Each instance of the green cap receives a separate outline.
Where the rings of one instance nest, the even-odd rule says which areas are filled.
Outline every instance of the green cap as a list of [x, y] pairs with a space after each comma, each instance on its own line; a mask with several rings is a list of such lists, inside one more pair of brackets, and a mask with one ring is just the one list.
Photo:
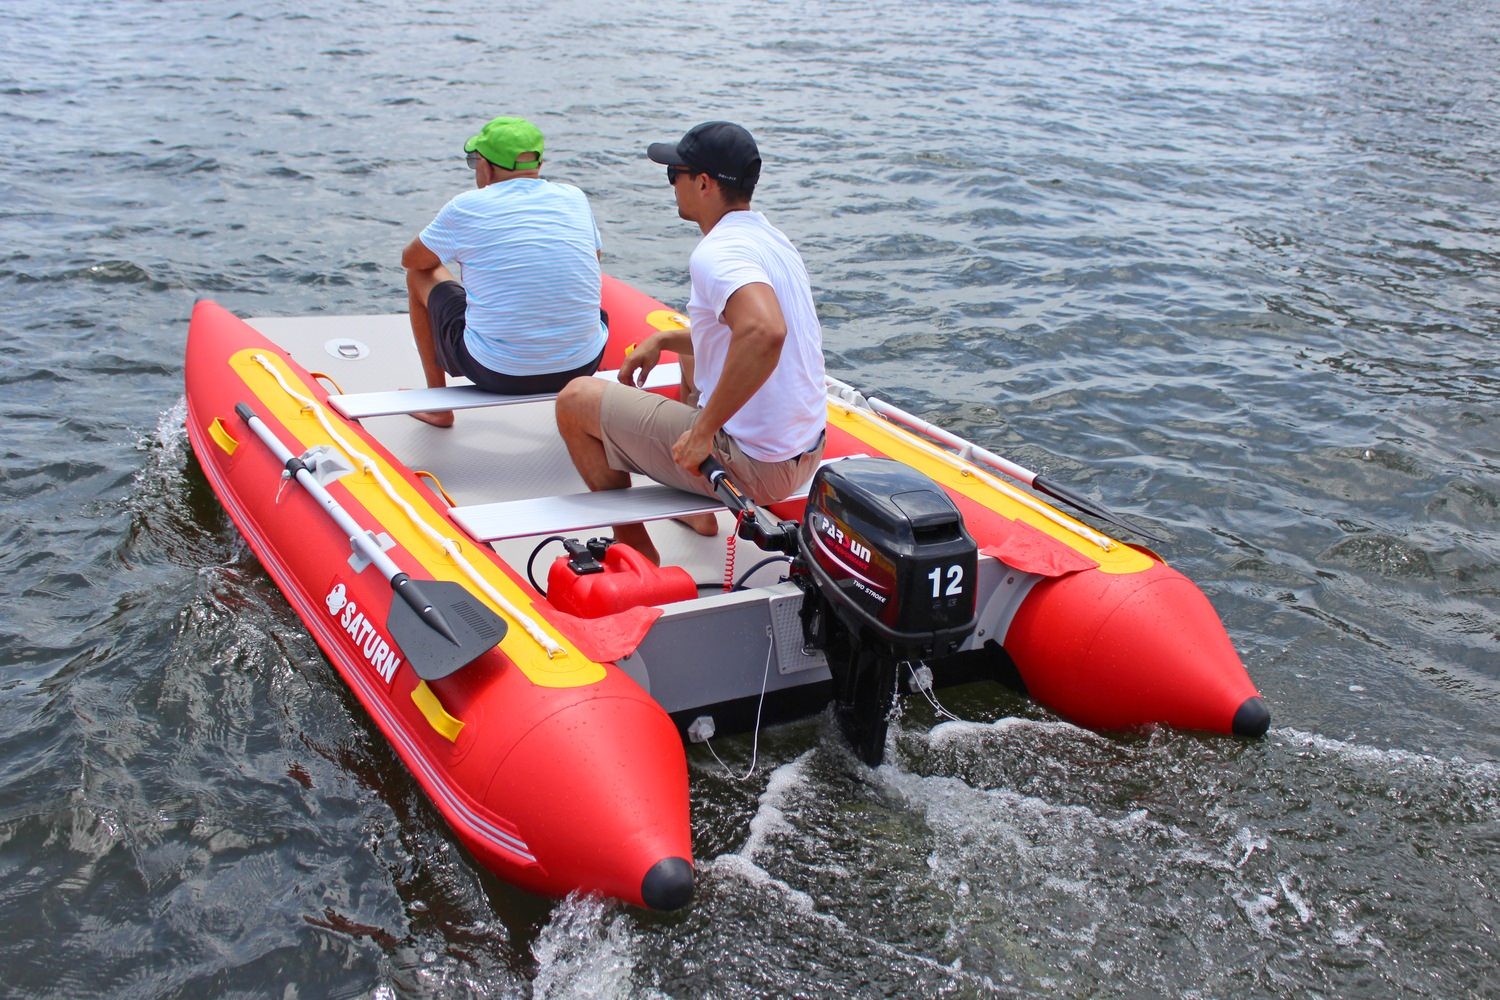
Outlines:
[[536, 163], [519, 169], [529, 169], [540, 164], [543, 152], [543, 135], [537, 127], [524, 118], [503, 116], [492, 119], [478, 133], [467, 140], [464, 147], [465, 152], [478, 152], [488, 161], [499, 167], [510, 170], [517, 169], [517, 158], [520, 153], [533, 152], [537, 155]]

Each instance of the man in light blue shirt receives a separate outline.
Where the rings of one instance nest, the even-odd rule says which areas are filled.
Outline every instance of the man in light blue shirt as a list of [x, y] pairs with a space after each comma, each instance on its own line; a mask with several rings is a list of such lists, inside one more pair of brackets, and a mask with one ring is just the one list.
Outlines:
[[[482, 389], [503, 394], [555, 393], [575, 377], [592, 374], [599, 367], [607, 335], [600, 309], [600, 238], [587, 198], [577, 187], [540, 179], [544, 137], [532, 123], [520, 118], [499, 116], [464, 143], [476, 187], [453, 198], [403, 251], [402, 265], [406, 269], [411, 326], [428, 387], [443, 387], [448, 374], [467, 377]], [[454, 420], [451, 410], [412, 414], [431, 425], [448, 428]], [[462, 285], [443, 264], [454, 260], [462, 266]]]

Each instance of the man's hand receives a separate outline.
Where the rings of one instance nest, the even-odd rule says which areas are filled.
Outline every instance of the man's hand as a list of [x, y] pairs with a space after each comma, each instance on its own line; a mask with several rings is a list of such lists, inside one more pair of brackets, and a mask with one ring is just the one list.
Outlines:
[[702, 475], [700, 467], [704, 461], [712, 452], [714, 433], [706, 433], [698, 427], [700, 422], [695, 419], [693, 426], [679, 437], [672, 447], [673, 459], [679, 466], [695, 474]]
[[640, 343], [623, 358], [618, 374], [618, 380], [624, 385], [636, 387], [643, 386], [647, 377], [660, 360], [661, 347], [658, 338], [653, 335]]

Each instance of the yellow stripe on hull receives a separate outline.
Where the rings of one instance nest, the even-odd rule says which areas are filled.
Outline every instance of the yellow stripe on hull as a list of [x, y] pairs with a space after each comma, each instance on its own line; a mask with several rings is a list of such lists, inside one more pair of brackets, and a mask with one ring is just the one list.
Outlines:
[[[1080, 534], [1027, 507], [1009, 495], [1010, 486], [991, 473], [869, 411], [831, 400], [828, 406], [828, 422], [892, 459], [916, 469], [946, 488], [1002, 516], [1021, 521], [1098, 564], [1101, 572], [1112, 574], [1142, 573], [1157, 562], [1139, 550], [1112, 540], [1108, 549], [1092, 542], [1086, 535], [1098, 535], [1097, 531], [1048, 505], [1061, 519], [1087, 534]], [[981, 548], [986, 539], [978, 538]]]
[[[269, 362], [294, 389], [309, 397], [317, 395], [280, 356], [256, 347], [235, 352], [228, 364], [257, 397], [260, 406], [295, 435], [302, 449], [323, 445], [338, 447], [311, 411], [285, 392], [261, 363]], [[468, 584], [451, 556], [440, 549], [409, 520], [406, 512], [390, 499], [371, 474], [355, 471], [336, 481], [376, 522], [375, 528], [386, 533], [421, 565], [421, 573], [433, 579]], [[604, 667], [585, 656], [561, 634], [547, 630], [563, 651], [550, 657], [522, 627], [510, 628], [499, 648], [533, 684], [544, 687], [576, 687], [597, 683], [605, 677]], [[372, 450], [369, 456], [402, 500], [418, 511], [437, 532], [451, 539], [488, 584], [520, 609], [533, 605], [534, 595], [519, 585], [434, 508], [429, 494], [412, 487], [401, 471]], [[361, 440], [357, 427], [326, 407], [324, 413], [353, 438]], [[482, 593], [473, 594], [509, 621], [512, 617]]]

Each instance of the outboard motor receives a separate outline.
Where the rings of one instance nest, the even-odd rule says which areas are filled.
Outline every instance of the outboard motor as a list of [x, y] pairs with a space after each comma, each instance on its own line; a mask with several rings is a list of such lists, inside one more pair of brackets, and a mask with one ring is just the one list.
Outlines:
[[975, 628], [977, 584], [977, 548], [952, 500], [933, 480], [909, 467], [887, 459], [853, 458], [822, 466], [814, 478], [797, 543], [807, 573], [802, 618], [806, 644], [825, 651], [833, 676], [835, 709], [841, 728], [862, 759], [873, 767], [882, 762], [889, 719], [895, 702], [901, 662], [951, 654]]
[[739, 517], [738, 535], [766, 549], [795, 556], [791, 577], [806, 592], [801, 612], [805, 645], [825, 651], [833, 677], [835, 709], [841, 728], [862, 759], [873, 767], [881, 764], [889, 720], [897, 692], [899, 665], [906, 661], [950, 654], [975, 630], [978, 550], [951, 498], [934, 481], [911, 468], [889, 459], [852, 458], [826, 464], [814, 476], [803, 522], [775, 521], [739, 491], [712, 457], [701, 467], [718, 495]]

